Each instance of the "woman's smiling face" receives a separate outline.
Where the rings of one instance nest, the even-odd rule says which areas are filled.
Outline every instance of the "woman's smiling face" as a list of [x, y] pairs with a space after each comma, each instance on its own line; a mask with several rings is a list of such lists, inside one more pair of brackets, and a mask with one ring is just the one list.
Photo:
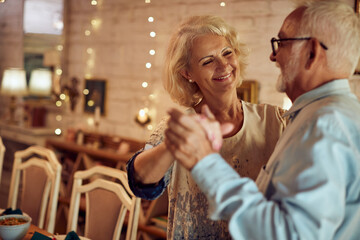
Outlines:
[[212, 34], [208, 34], [196, 38], [194, 41], [192, 46], [191, 57], [188, 71], [184, 71], [183, 75], [185, 78], [193, 80], [199, 86], [200, 90], [205, 97], [208, 95], [210, 96], [220, 92], [225, 92], [232, 90], [236, 87], [237, 80], [240, 76], [238, 58], [234, 51], [230, 46], [230, 45], [224, 37]]

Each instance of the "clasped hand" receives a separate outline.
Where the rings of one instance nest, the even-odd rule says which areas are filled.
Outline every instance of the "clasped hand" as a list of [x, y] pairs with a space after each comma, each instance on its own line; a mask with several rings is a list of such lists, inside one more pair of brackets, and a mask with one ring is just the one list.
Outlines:
[[168, 111], [170, 118], [168, 122], [168, 127], [165, 131], [165, 143], [168, 149], [177, 161], [179, 161], [186, 169], [191, 170], [195, 165], [195, 164], [208, 155], [214, 153], [218, 152], [221, 148], [223, 141], [222, 136], [228, 133], [233, 129], [233, 125], [229, 123], [221, 124], [219, 123], [211, 112], [207, 105], [203, 105], [201, 114], [185, 114], [176, 109], [172, 109]]

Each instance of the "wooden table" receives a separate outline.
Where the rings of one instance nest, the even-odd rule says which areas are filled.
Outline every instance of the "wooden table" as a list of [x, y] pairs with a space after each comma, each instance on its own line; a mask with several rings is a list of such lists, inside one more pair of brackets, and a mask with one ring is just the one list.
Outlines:
[[9, 124], [5, 122], [1, 121], [0, 122], [0, 135], [3, 138], [9, 139], [9, 140], [28, 145], [35, 145], [33, 144], [44, 146], [45, 144], [45, 140], [48, 139], [53, 138], [57, 138], [59, 137], [55, 135], [55, 129], [51, 128], [35, 127], [28, 127], [18, 126], [14, 124]]
[[120, 154], [114, 151], [110, 151], [102, 149], [95, 149], [87, 146], [61, 140], [47, 139], [46, 142], [46, 147], [48, 147], [58, 151], [61, 151], [75, 154], [84, 153], [93, 158], [98, 159], [107, 163], [116, 165], [117, 163], [121, 162], [126, 163], [131, 157], [135, 153], [131, 152], [123, 154]]
[[43, 229], [40, 228], [33, 224], [31, 224], [29, 229], [27, 233], [23, 239], [24, 240], [30, 240], [32, 237], [35, 231], [47, 236], [52, 236], [52, 234]]

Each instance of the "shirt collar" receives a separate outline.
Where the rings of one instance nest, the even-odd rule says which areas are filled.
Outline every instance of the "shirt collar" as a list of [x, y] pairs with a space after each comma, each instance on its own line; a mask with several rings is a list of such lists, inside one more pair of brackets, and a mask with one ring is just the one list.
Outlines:
[[349, 83], [347, 79], [337, 79], [339, 80], [334, 80], [327, 83], [319, 87], [305, 93], [298, 97], [294, 102], [292, 106], [283, 116], [285, 117], [290, 116], [290, 119], [296, 118], [295, 117], [300, 110], [309, 104], [319, 99], [326, 97], [330, 95], [341, 94], [347, 94], [351, 92], [350, 89]]

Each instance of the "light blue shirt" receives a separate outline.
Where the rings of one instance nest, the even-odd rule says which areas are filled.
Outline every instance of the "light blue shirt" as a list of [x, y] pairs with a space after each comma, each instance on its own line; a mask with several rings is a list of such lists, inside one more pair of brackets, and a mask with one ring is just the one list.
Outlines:
[[211, 219], [224, 219], [229, 220], [229, 229], [233, 239], [304, 239], [308, 240], [313, 239], [360, 239], [360, 104], [356, 97], [350, 91], [349, 82], [345, 79], [330, 82], [304, 94], [296, 99], [292, 107], [286, 114], [291, 117], [291, 121], [278, 142], [267, 164], [260, 173], [256, 183], [250, 179], [240, 177], [222, 158], [219, 154], [211, 154], [196, 164], [191, 173], [198, 185], [207, 196], [210, 204]]

